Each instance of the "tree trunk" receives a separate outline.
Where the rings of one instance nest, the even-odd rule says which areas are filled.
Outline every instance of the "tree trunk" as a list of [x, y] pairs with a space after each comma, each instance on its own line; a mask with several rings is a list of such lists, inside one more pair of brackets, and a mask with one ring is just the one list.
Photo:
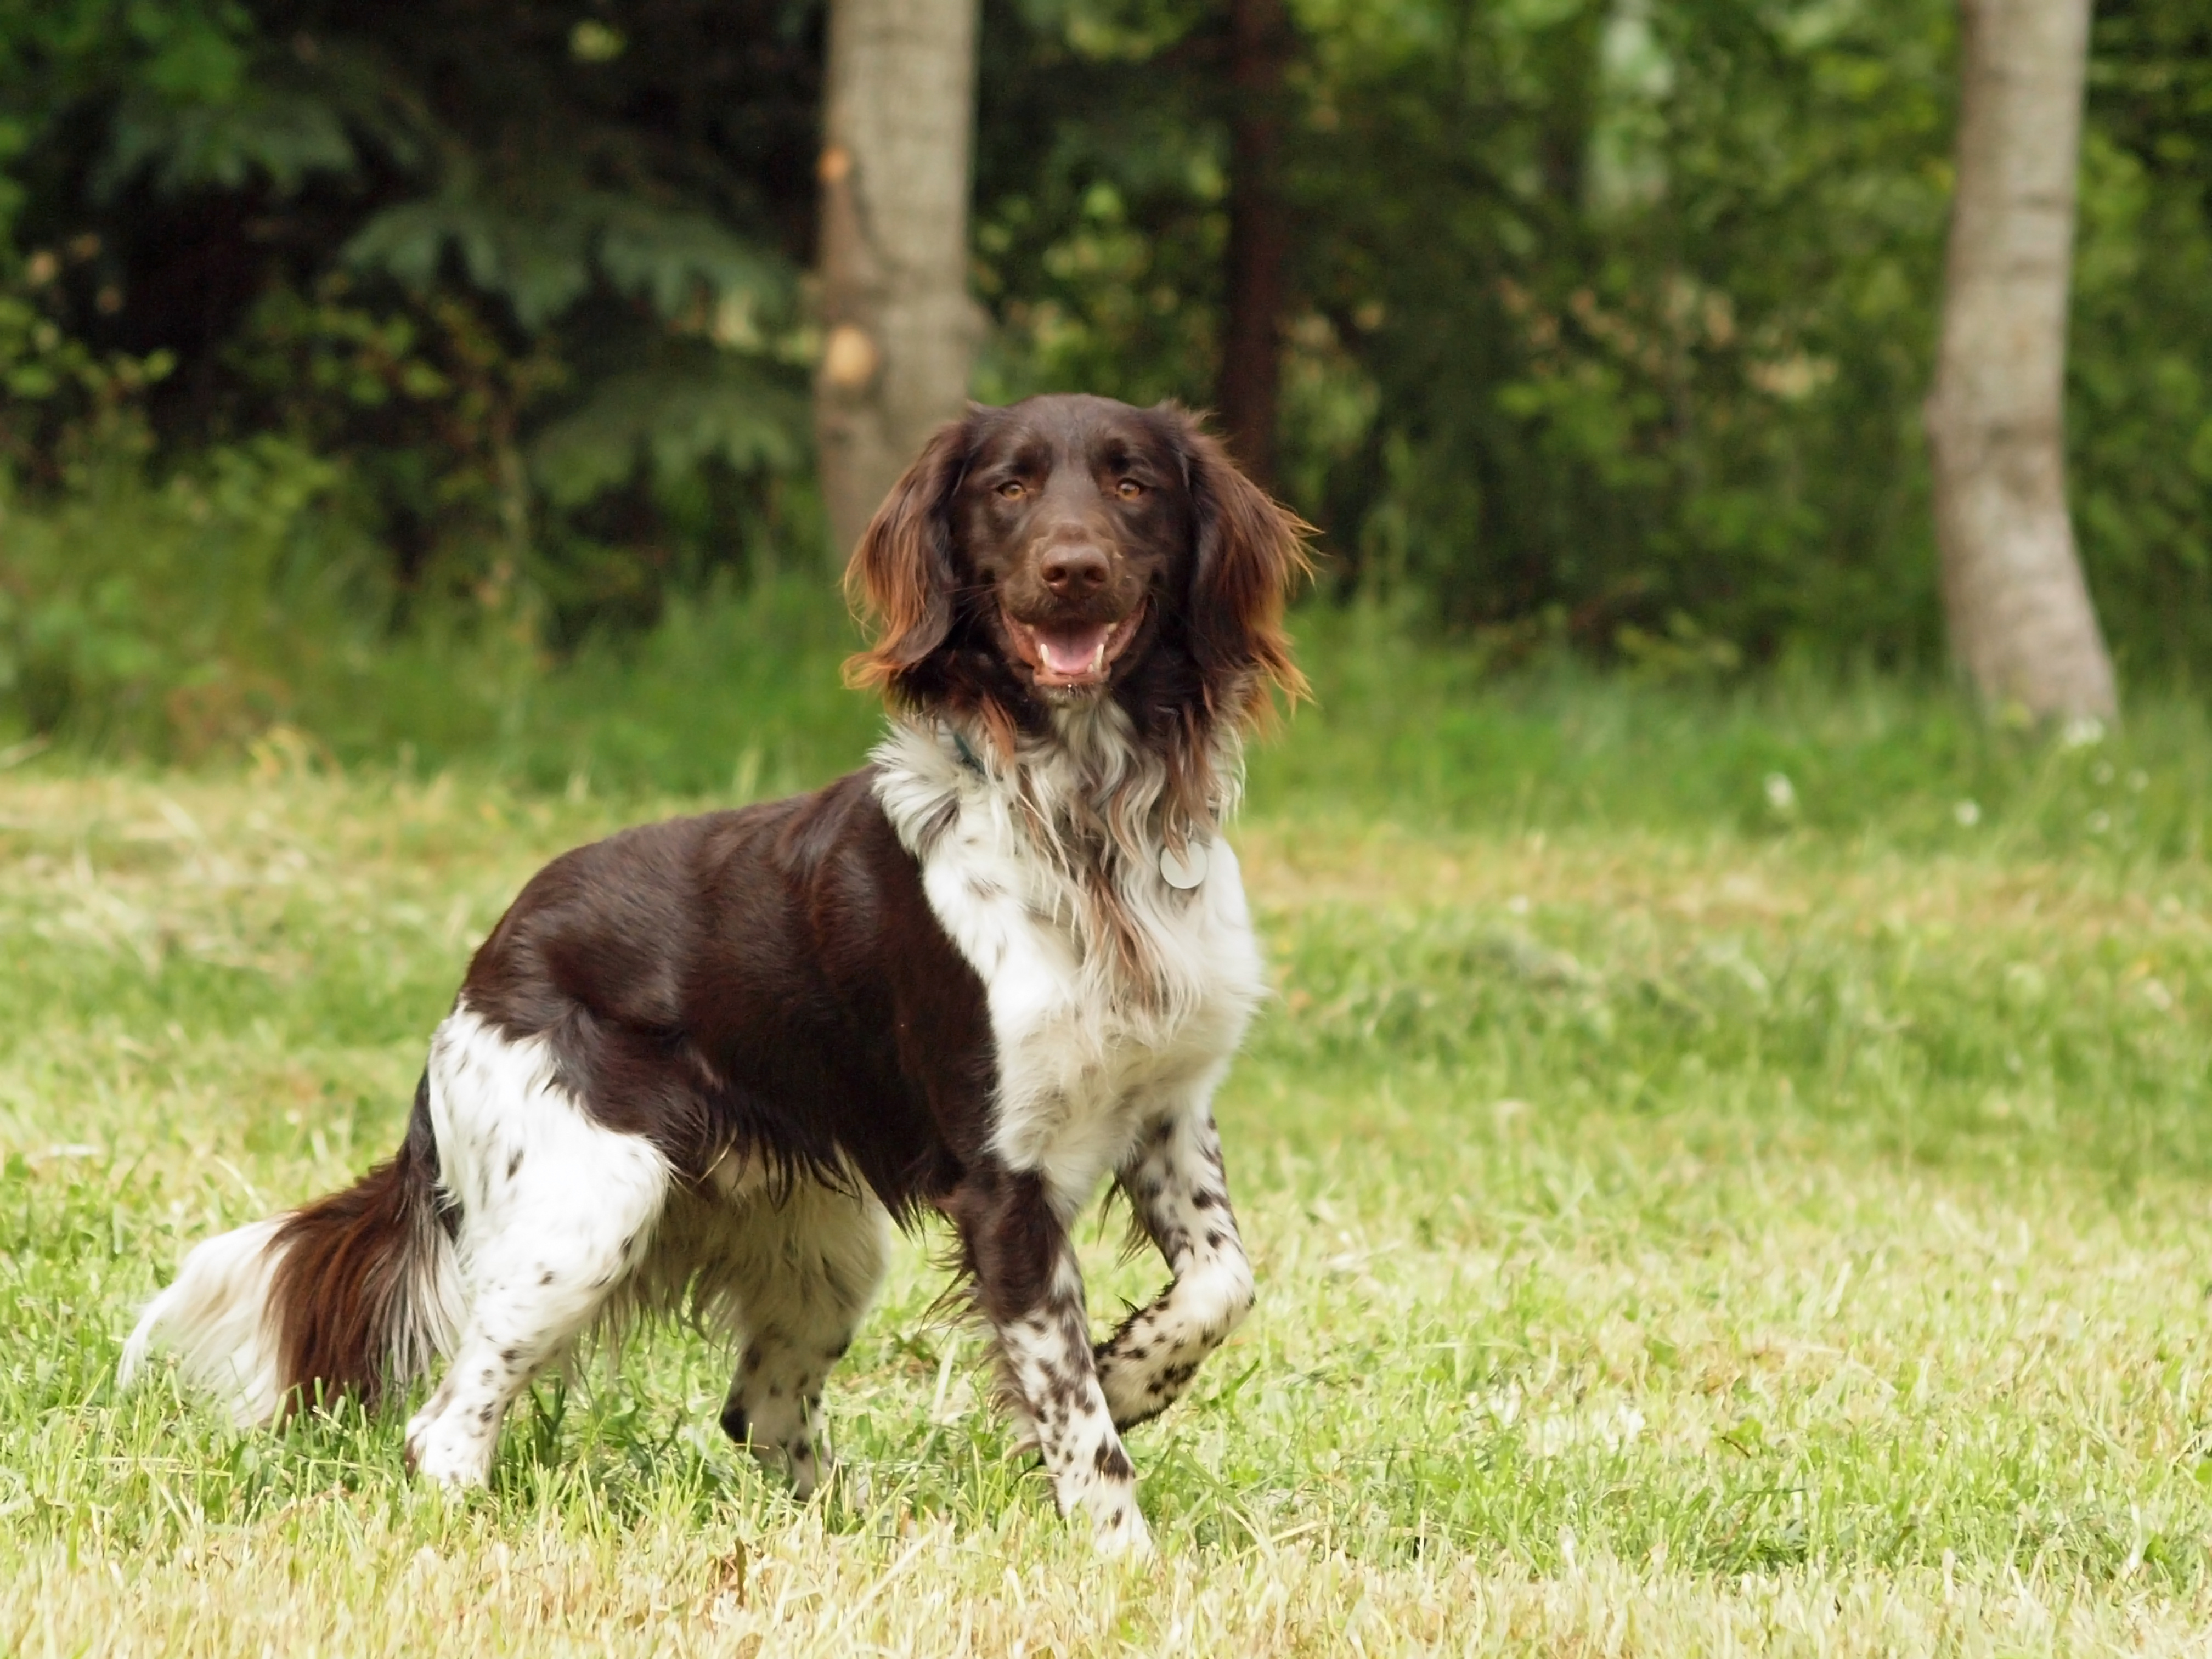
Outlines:
[[1287, 216], [1279, 191], [1285, 69], [1291, 36], [1284, 0], [1231, 0], [1232, 108], [1227, 316], [1219, 392], [1220, 409], [1231, 451], [1254, 480], [1272, 492], [1275, 483], [1280, 336], [1289, 240]]
[[2065, 496], [2062, 406], [2078, 152], [2090, 0], [1962, 0], [1961, 96], [1938, 374], [1927, 408], [1944, 599], [1953, 653], [1989, 708], [2020, 705], [2036, 716], [2111, 717], [2118, 709], [2112, 669], [2080, 567]]
[[831, 0], [823, 143], [821, 157], [820, 298], [825, 343], [814, 381], [818, 468], [836, 557], [848, 554], [883, 497], [937, 425], [963, 411], [982, 317], [968, 294], [967, 220], [974, 115], [978, 0]]

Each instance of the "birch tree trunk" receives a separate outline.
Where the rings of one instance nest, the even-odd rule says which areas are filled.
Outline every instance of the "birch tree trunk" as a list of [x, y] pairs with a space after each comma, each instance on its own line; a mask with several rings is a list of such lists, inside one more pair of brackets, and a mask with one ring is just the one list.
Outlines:
[[2110, 717], [2118, 710], [2113, 672], [2080, 567], [2065, 495], [2062, 409], [2076, 179], [2090, 0], [1961, 0], [1962, 65], [1956, 173], [1937, 374], [1927, 410], [1944, 600], [1953, 653], [1989, 708], [2018, 704], [2036, 716]]
[[962, 412], [982, 316], [968, 293], [967, 219], [974, 115], [978, 0], [831, 0], [823, 145], [817, 166], [821, 189], [820, 296], [825, 341], [813, 385], [818, 468], [837, 559], [848, 554], [879, 501], [936, 426]]
[[1231, 0], [1232, 112], [1227, 274], [1228, 303], [1218, 398], [1230, 447], [1247, 472], [1266, 490], [1275, 487], [1280, 341], [1290, 229], [1279, 188], [1285, 65], [1289, 48], [1289, 23], [1285, 0]]

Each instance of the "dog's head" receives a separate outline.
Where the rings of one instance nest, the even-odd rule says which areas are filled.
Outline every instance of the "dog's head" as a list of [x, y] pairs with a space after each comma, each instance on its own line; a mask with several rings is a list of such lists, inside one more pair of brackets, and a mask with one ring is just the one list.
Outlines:
[[1294, 696], [1304, 691], [1280, 623], [1289, 586], [1307, 569], [1301, 522], [1249, 482], [1191, 414], [1171, 404], [1143, 410], [1093, 396], [1042, 396], [1005, 408], [976, 407], [939, 432], [884, 502], [858, 545], [847, 576], [848, 590], [875, 622], [875, 643], [849, 665], [854, 682], [879, 685], [896, 702], [980, 714], [992, 730], [1042, 729], [1054, 705], [1112, 696], [1127, 708], [1141, 733], [1205, 732], [1221, 720], [1246, 720], [1267, 708], [1271, 686]]

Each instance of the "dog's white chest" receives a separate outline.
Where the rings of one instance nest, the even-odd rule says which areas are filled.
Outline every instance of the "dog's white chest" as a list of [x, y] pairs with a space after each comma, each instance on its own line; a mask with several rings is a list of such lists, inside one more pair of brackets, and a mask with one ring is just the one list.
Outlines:
[[[1175, 872], [1203, 872], [1191, 887], [1175, 887], [1162, 875], [1158, 854], [1119, 859], [1102, 908], [1097, 873], [1046, 850], [1008, 796], [966, 775], [933, 775], [932, 833], [908, 838], [921, 860], [926, 894], [939, 922], [983, 983], [999, 1069], [993, 1146], [1011, 1168], [1039, 1171], [1064, 1205], [1073, 1210], [1126, 1155], [1142, 1124], [1212, 1085], [1233, 1053], [1263, 989], [1261, 970], [1234, 852], [1218, 838]], [[896, 823], [904, 816], [896, 787], [882, 792]]]
[[1079, 1204], [1103, 1175], [1122, 1158], [1142, 1122], [1212, 1081], [1237, 1045], [1260, 991], [1260, 969], [1234, 856], [1224, 844], [1213, 848], [1206, 879], [1197, 890], [1181, 893], [1152, 877], [1159, 896], [1129, 919], [1156, 971], [1146, 975], [1099, 945], [1088, 945], [1075, 910], [1084, 898], [1055, 874], [948, 836], [949, 844], [925, 865], [925, 886], [940, 921], [984, 982], [1000, 1070], [994, 1145], [1011, 1168], [1039, 1170], [1069, 1205]]

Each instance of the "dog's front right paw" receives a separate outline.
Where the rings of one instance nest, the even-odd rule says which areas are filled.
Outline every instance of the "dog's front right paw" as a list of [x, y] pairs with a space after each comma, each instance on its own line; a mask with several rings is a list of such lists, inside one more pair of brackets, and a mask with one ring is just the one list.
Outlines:
[[453, 1424], [451, 1413], [433, 1413], [428, 1409], [410, 1420], [406, 1431], [404, 1457], [410, 1470], [434, 1486], [449, 1490], [480, 1486], [487, 1482], [495, 1443], [496, 1422], [483, 1434], [470, 1434], [466, 1426]]
[[1156, 1553], [1149, 1529], [1131, 1492], [1115, 1495], [1109, 1501], [1090, 1504], [1093, 1545], [1101, 1554], [1133, 1560], [1147, 1559]]

